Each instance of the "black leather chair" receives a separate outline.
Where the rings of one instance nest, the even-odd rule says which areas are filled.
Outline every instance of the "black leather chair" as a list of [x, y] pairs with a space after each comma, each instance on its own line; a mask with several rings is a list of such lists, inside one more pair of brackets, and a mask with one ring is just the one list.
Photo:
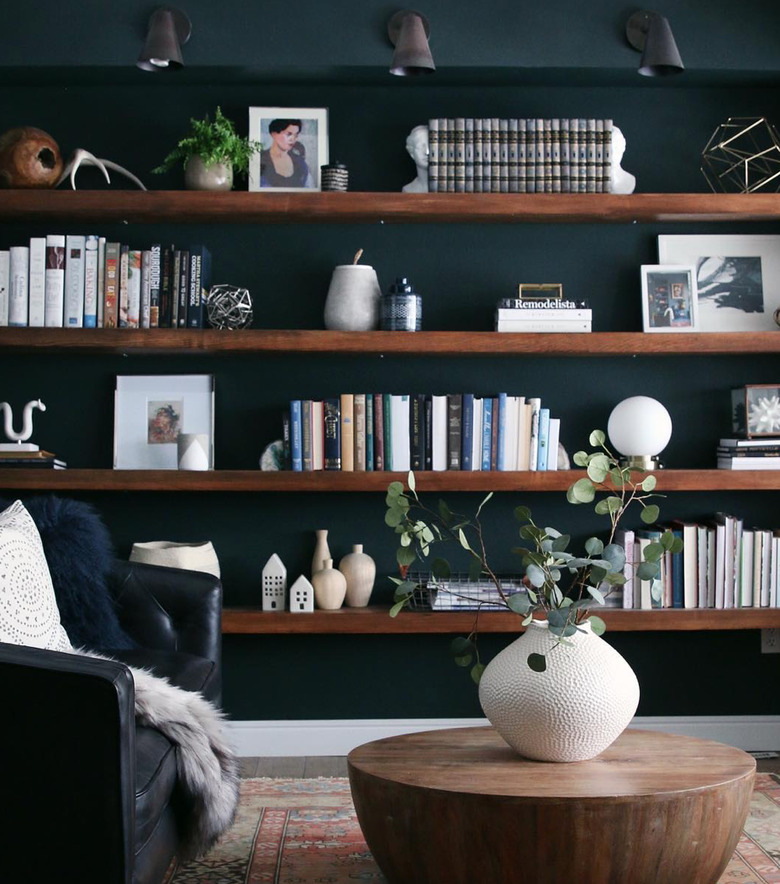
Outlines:
[[117, 658], [115, 662], [0, 643], [0, 803], [0, 881], [10, 884], [160, 884], [178, 851], [177, 816], [183, 809], [177, 805], [175, 748], [159, 731], [135, 725], [133, 680], [126, 664], [147, 668], [185, 689], [198, 690], [218, 705], [221, 691], [221, 581], [204, 573], [116, 561], [110, 584], [122, 627], [140, 647], [124, 651], [100, 650]]

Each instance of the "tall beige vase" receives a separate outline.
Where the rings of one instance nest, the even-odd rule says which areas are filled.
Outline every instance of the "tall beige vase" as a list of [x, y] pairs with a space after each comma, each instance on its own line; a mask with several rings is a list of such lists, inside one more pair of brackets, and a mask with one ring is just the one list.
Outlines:
[[316, 572], [312, 577], [312, 582], [314, 589], [314, 596], [317, 607], [324, 610], [335, 610], [341, 608], [344, 602], [347, 586], [346, 578], [341, 572], [333, 568], [333, 560], [329, 558], [324, 560], [324, 566], [322, 570]]
[[373, 587], [376, 573], [376, 566], [374, 561], [368, 554], [364, 553], [362, 544], [354, 544], [351, 553], [342, 558], [338, 567], [346, 579], [346, 605], [350, 607], [363, 607], [368, 605]]
[[323, 569], [325, 560], [331, 557], [327, 539], [328, 533], [328, 529], [320, 529], [315, 531], [315, 546], [312, 561], [311, 576]]

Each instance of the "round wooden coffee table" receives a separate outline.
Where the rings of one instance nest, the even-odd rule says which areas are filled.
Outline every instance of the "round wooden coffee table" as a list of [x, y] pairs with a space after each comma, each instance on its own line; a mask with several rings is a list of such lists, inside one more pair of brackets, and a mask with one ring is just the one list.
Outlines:
[[756, 763], [749, 754], [720, 743], [655, 732], [628, 730], [598, 758], [584, 762], [554, 764], [522, 759], [490, 728], [475, 727], [423, 732], [374, 741], [352, 750], [348, 759], [352, 796], [366, 841], [389, 884], [631, 884], [716, 884], [733, 853], [749, 809]]

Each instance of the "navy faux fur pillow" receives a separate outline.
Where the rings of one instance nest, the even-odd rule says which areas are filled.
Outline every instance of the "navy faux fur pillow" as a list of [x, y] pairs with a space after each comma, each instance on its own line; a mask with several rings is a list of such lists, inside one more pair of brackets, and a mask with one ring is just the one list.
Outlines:
[[[62, 623], [73, 646], [94, 649], [115, 649], [136, 647], [135, 643], [121, 628], [106, 582], [115, 557], [109, 533], [97, 512], [88, 503], [47, 495], [28, 499], [23, 502], [39, 530], [50, 572]], [[9, 504], [1, 503], [3, 509]]]

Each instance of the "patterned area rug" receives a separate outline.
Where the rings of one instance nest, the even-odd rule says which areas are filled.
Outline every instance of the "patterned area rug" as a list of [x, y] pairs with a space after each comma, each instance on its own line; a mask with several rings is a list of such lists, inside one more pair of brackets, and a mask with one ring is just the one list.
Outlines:
[[[356, 818], [347, 778], [297, 779], [263, 779], [241, 780], [241, 800], [236, 822], [230, 831], [205, 859], [179, 867], [168, 884], [347, 884], [385, 881], [369, 853]], [[736, 852], [719, 884], [780, 884], [780, 775], [758, 774], [750, 813]]]

